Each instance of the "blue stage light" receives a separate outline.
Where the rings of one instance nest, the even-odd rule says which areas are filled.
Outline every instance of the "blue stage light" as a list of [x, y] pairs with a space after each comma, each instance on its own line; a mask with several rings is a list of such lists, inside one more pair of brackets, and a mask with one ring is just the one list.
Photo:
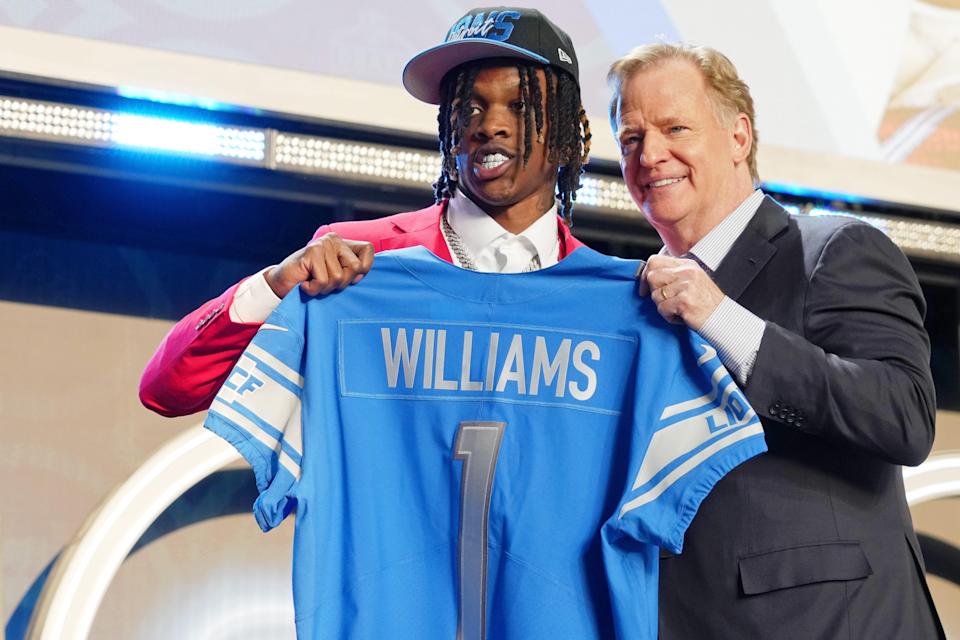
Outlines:
[[146, 100], [151, 102], [205, 109], [209, 111], [236, 111], [257, 112], [257, 109], [244, 109], [210, 99], [179, 93], [146, 88], [127, 86], [117, 87], [117, 92], [120, 96], [137, 100]]
[[41, 140], [105, 147], [130, 147], [142, 150], [185, 154], [232, 162], [262, 164], [266, 157], [267, 147], [267, 130], [227, 126], [139, 114], [117, 112], [11, 98], [0, 96], [0, 134], [15, 135]]
[[266, 137], [262, 131], [224, 127], [211, 124], [121, 113], [113, 114], [110, 141], [118, 145], [150, 150], [174, 152], [213, 157], [225, 157], [252, 160], [261, 160], [265, 157]]
[[833, 201], [860, 204], [870, 202], [867, 199], [848, 193], [837, 192], [814, 189], [792, 184], [771, 182], [764, 182], [762, 186], [765, 192], [776, 194], [782, 194], [806, 199], [822, 201]]
[[[0, 95], [0, 138], [7, 137], [103, 148], [126, 148], [166, 154], [180, 154], [217, 162], [260, 167], [264, 170], [323, 175], [355, 181], [396, 184], [427, 189], [439, 173], [440, 160], [436, 152], [259, 128], [235, 127], [140, 114], [121, 112]], [[960, 263], [960, 224], [943, 221], [912, 219], [882, 212], [881, 203], [848, 194], [830, 192], [781, 183], [765, 183], [764, 188], [774, 196], [790, 196], [784, 206], [793, 213], [805, 215], [847, 215], [879, 227], [910, 255], [927, 255]], [[581, 177], [582, 188], [577, 198], [578, 205], [637, 220], [644, 220], [620, 177], [593, 174]], [[850, 203], [859, 203], [854, 211], [845, 210]], [[837, 203], [835, 208], [821, 203]]]

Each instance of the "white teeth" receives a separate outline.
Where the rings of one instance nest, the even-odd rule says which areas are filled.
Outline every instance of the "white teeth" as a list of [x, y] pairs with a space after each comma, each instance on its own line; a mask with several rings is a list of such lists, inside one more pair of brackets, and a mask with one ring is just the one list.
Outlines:
[[681, 177], [679, 178], [667, 178], [663, 179], [650, 183], [649, 187], [660, 187], [679, 182], [685, 179], [685, 177]]
[[510, 159], [503, 154], [499, 153], [494, 154], [486, 154], [481, 160], [480, 164], [485, 169], [494, 169]]

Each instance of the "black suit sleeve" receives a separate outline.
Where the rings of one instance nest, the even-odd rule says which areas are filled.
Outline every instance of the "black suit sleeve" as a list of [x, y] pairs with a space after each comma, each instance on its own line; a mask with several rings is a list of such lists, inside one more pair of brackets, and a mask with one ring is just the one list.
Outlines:
[[863, 453], [896, 464], [917, 465], [927, 457], [933, 442], [936, 402], [929, 364], [930, 344], [922, 322], [926, 306], [916, 277], [905, 256], [882, 232], [866, 224], [854, 223], [839, 227], [822, 246], [818, 256], [810, 256], [806, 290], [803, 308], [803, 336], [767, 321], [757, 360], [744, 391], [760, 415], [807, 433], [846, 445]]

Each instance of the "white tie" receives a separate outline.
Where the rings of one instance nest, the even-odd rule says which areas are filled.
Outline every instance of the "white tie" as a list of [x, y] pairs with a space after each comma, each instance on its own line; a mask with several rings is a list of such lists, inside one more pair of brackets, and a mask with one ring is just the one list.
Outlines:
[[497, 248], [495, 252], [499, 273], [520, 273], [525, 271], [529, 268], [533, 255], [520, 237], [512, 237], [504, 240]]

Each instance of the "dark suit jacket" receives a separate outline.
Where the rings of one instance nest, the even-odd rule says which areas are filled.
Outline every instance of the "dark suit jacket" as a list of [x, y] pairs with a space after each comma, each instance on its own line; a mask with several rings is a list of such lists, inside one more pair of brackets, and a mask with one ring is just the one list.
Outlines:
[[703, 503], [686, 535], [682, 555], [661, 559], [660, 633], [663, 640], [871, 638], [920, 640], [942, 634], [923, 575], [923, 564], [906, 502], [900, 465], [917, 465], [928, 455], [934, 435], [935, 399], [929, 364], [929, 341], [922, 324], [925, 305], [915, 274], [901, 251], [879, 230], [851, 218], [791, 216], [768, 197], [714, 275], [723, 292], [766, 321], [764, 336], [744, 393], [762, 418], [769, 452], [745, 463], [721, 480]]

